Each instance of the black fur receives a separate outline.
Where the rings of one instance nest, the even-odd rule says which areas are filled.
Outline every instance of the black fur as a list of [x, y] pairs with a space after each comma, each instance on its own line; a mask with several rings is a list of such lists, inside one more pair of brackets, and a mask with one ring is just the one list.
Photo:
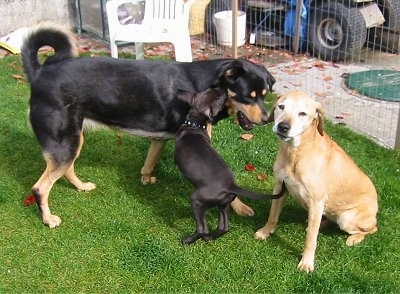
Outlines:
[[[42, 211], [42, 221], [50, 227], [58, 226], [61, 220], [49, 221], [53, 216], [48, 208], [48, 195], [54, 182], [63, 175], [80, 190], [94, 189], [94, 184], [87, 185], [76, 178], [73, 169], [73, 162], [78, 156], [83, 140], [82, 132], [85, 120], [89, 119], [99, 123], [125, 130], [134, 135], [151, 138], [160, 141], [171, 139], [184, 120], [189, 108], [188, 104], [176, 98], [179, 91], [200, 92], [212, 86], [219, 86], [236, 94], [231, 98], [242, 104], [259, 106], [263, 118], [258, 123], [263, 124], [269, 117], [264, 105], [264, 95], [260, 94], [264, 89], [268, 89], [273, 78], [265, 68], [245, 60], [223, 59], [186, 63], [161, 61], [117, 59], [104, 57], [78, 58], [74, 57], [74, 44], [70, 35], [59, 27], [44, 24], [37, 27], [30, 32], [23, 45], [21, 54], [24, 69], [30, 84], [30, 121], [34, 132], [40, 144], [47, 163], [47, 169], [33, 188], [38, 204]], [[47, 59], [42, 65], [39, 61], [37, 55], [39, 48], [46, 45], [55, 48], [55, 54]], [[158, 157], [157, 150], [146, 167], [149, 155], [142, 170], [142, 175], [149, 176]], [[257, 91], [257, 97], [249, 97], [252, 91]], [[220, 118], [226, 117], [226, 108], [221, 114]]]
[[[231, 171], [224, 161], [212, 147], [205, 126], [212, 121], [213, 113], [217, 113], [223, 108], [226, 101], [226, 90], [219, 88], [217, 89], [210, 89], [197, 94], [185, 93], [180, 94], [179, 98], [191, 104], [191, 106], [185, 122], [178, 131], [175, 140], [175, 161], [183, 175], [192, 183], [195, 189], [190, 198], [193, 216], [197, 225], [196, 231], [192, 234], [182, 239], [182, 243], [187, 244], [192, 243], [201, 238], [205, 240], [215, 239], [225, 234], [229, 228], [227, 211], [231, 202], [235, 199], [236, 195], [240, 195], [255, 199], [276, 199], [282, 196], [284, 192], [281, 192], [277, 195], [267, 195], [253, 192], [237, 186], [234, 181], [234, 177]], [[214, 207], [219, 207], [219, 220], [217, 230], [209, 234], [209, 232], [205, 216], [207, 210]]]

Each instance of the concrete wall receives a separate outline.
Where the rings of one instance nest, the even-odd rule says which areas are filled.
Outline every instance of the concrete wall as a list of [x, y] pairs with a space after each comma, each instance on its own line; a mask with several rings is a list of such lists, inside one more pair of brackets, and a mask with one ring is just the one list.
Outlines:
[[41, 21], [46, 20], [51, 20], [74, 29], [76, 25], [75, 0], [0, 0], [0, 36], [3, 36], [21, 27], [28, 27]]

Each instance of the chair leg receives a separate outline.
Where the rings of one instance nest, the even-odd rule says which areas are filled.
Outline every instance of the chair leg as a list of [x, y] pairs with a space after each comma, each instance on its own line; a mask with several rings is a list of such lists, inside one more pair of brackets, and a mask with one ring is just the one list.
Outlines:
[[135, 42], [135, 49], [136, 59], [139, 60], [144, 60], [144, 44], [140, 42]]
[[190, 38], [188, 38], [188, 39], [184, 41], [180, 40], [179, 42], [175, 42], [174, 44], [175, 56], [176, 61], [185, 62], [192, 62], [192, 52]]
[[118, 48], [114, 41], [110, 40], [110, 46], [111, 56], [114, 58], [118, 58]]

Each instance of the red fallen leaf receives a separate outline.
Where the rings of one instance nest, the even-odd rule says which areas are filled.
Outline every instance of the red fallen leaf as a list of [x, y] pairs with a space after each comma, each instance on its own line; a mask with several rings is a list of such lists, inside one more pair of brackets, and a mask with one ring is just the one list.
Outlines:
[[319, 97], [326, 97], [327, 95], [327, 93], [321, 92], [315, 92], [315, 95]]
[[266, 174], [262, 173], [261, 173], [257, 175], [257, 179], [261, 181], [265, 180], [266, 176]]
[[243, 140], [248, 140], [252, 139], [253, 135], [252, 134], [244, 133], [246, 134], [242, 134], [241, 137]]
[[255, 170], [255, 166], [251, 164], [246, 164], [245, 166], [245, 170], [247, 171], [251, 171], [250, 172]]
[[35, 203], [35, 199], [34, 195], [31, 195], [27, 196], [24, 200], [24, 204], [25, 206], [29, 206]]
[[341, 67], [337, 64], [336, 63], [330, 62], [330, 64], [329, 62], [330, 66], [337, 68]]
[[333, 79], [332, 77], [327, 75], [323, 75], [322, 80], [325, 81], [329, 81]]
[[79, 48], [78, 51], [79, 49], [79, 53], [85, 53], [89, 51], [88, 49], [84, 48]]
[[324, 68], [325, 66], [325, 64], [324, 63], [320, 61], [317, 61], [313, 63], [313, 66], [319, 68]]

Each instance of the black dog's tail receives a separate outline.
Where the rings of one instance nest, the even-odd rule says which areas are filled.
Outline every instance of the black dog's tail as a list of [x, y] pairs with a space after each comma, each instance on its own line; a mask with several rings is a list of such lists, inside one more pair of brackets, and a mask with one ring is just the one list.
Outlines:
[[41, 68], [41, 64], [38, 58], [38, 50], [44, 46], [49, 46], [53, 48], [55, 52], [54, 56], [49, 57], [46, 62], [53, 61], [51, 62], [72, 58], [77, 56], [78, 51], [76, 47], [73, 35], [63, 27], [49, 22], [43, 22], [31, 28], [25, 39], [21, 49], [21, 54], [23, 65], [23, 67], [29, 81], [34, 80], [37, 72]]
[[237, 195], [244, 196], [250, 198], [259, 200], [264, 199], [276, 199], [280, 198], [285, 194], [286, 188], [285, 184], [286, 183], [282, 182], [282, 187], [281, 191], [277, 194], [263, 194], [255, 192], [250, 191], [237, 186], [231, 190], [231, 192]]

